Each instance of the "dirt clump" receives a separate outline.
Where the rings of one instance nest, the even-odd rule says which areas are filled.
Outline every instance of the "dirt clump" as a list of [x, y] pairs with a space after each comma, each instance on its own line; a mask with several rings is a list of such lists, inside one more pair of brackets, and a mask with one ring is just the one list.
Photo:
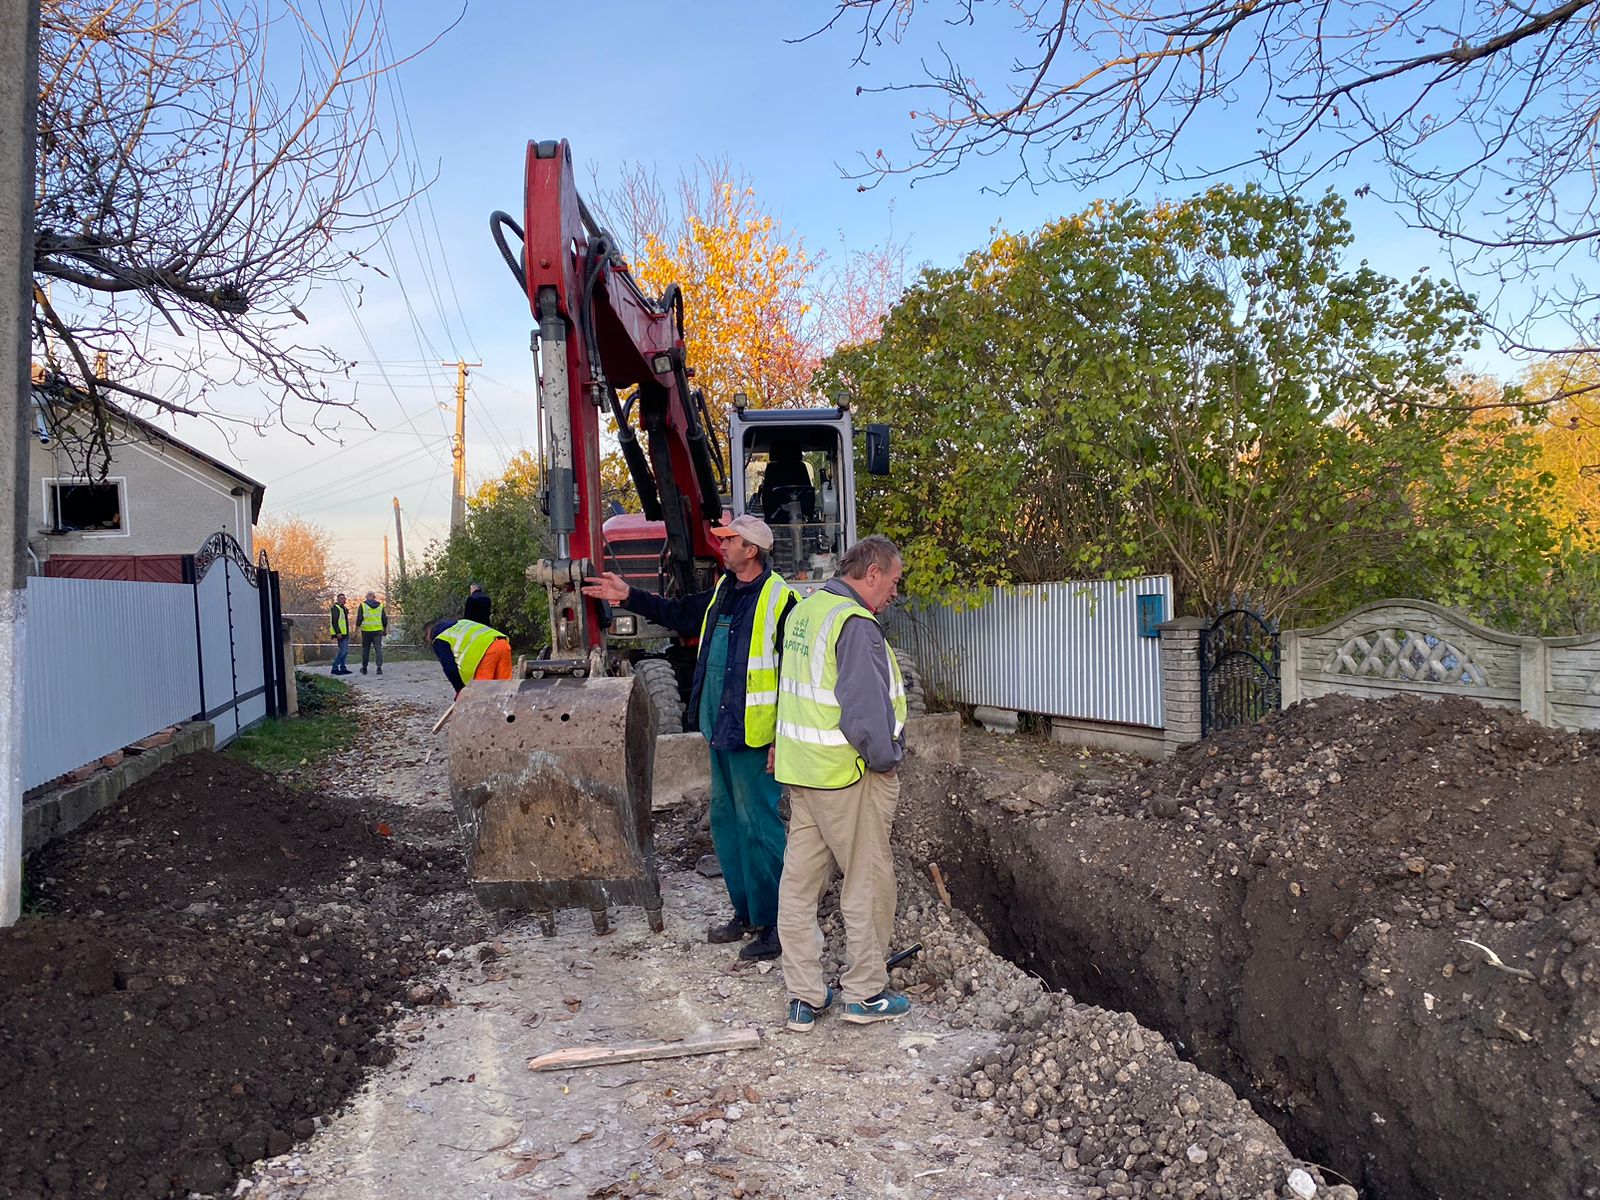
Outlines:
[[1275, 714], [1256, 725], [1219, 734], [1129, 778], [1039, 793], [1020, 813], [954, 777], [942, 781], [946, 800], [923, 815], [930, 849], [999, 949], [1077, 996], [1129, 1011], [1251, 1100], [1294, 1148], [1386, 1200], [1600, 1195], [1600, 823], [1600, 768], [1593, 738], [1542, 729], [1516, 714], [1456, 698], [1366, 700], [1334, 695]]
[[448, 991], [408, 996], [442, 944], [480, 926], [465, 897], [462, 863], [447, 847], [411, 840], [375, 807], [283, 787], [274, 777], [225, 756], [204, 752], [164, 766], [71, 841], [45, 849], [27, 869], [41, 892], [41, 912], [0, 933], [0, 1077], [7, 1080], [8, 1103], [0, 1114], [0, 1195], [22, 1197], [72, 1195], [140, 1198], [225, 1193], [248, 1163], [289, 1150], [350, 1095], [366, 1068], [390, 1058], [396, 1019], [408, 1005], [446, 1003]]

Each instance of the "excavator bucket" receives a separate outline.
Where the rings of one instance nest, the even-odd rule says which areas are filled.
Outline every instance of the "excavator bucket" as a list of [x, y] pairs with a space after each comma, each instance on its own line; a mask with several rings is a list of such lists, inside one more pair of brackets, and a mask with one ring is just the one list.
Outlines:
[[590, 909], [598, 933], [608, 932], [608, 905], [643, 906], [653, 931], [662, 930], [662, 906], [652, 837], [651, 792], [656, 719], [646, 691], [632, 677], [474, 682], [460, 695], [448, 728], [451, 793], [458, 823], [466, 839], [470, 882], [479, 901], [488, 909], [533, 911], [547, 936], [555, 934], [555, 909], [577, 907]]

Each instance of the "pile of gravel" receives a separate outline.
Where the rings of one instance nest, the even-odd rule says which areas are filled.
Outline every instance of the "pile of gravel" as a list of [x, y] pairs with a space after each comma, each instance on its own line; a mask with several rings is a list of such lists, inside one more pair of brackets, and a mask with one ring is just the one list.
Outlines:
[[1031, 1028], [1020, 1029], [952, 1085], [959, 1096], [972, 1101], [1041, 1157], [1094, 1177], [1085, 1200], [1107, 1197], [1181, 1197], [1193, 1200], [1277, 1200], [1281, 1197], [1322, 1197], [1326, 1200], [1355, 1200], [1356, 1192], [1345, 1185], [1330, 1186], [1291, 1157], [1273, 1131], [1222, 1082], [1181, 1061], [1160, 1036], [1139, 1026], [1133, 1016], [1077, 1004], [1058, 994], [1048, 998], [1042, 1018]]

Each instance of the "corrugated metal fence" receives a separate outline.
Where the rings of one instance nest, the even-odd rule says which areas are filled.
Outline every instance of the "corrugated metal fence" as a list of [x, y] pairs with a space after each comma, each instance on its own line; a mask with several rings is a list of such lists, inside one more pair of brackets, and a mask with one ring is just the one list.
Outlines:
[[192, 587], [188, 585], [38, 577], [29, 580], [25, 631], [24, 726], [24, 789], [31, 788], [196, 714], [200, 709]]
[[38, 576], [29, 579], [23, 679], [23, 787], [29, 790], [176, 723], [192, 719], [212, 720], [220, 746], [266, 715], [279, 711], [287, 684], [274, 664], [281, 660], [273, 574], [250, 565], [233, 539], [217, 534], [186, 568], [193, 582], [177, 584]]
[[[1068, 718], [1155, 727], [1163, 726], [1159, 636], [1149, 636], [1153, 625], [1172, 616], [1172, 583], [1170, 575], [1129, 580], [1046, 583], [994, 589], [985, 603], [965, 611], [930, 605], [896, 608], [887, 620], [891, 640], [914, 653], [928, 690], [951, 701]], [[1146, 600], [1142, 622], [1140, 597], [1160, 597]]]

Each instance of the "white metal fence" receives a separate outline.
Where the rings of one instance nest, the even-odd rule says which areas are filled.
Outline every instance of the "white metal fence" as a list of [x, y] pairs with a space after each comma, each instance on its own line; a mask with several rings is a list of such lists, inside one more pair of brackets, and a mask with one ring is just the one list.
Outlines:
[[23, 699], [24, 788], [31, 788], [200, 712], [192, 587], [186, 585], [43, 577], [29, 579]]
[[951, 701], [1075, 719], [1155, 727], [1163, 726], [1159, 636], [1154, 636], [1154, 625], [1172, 617], [1172, 582], [1169, 575], [1128, 580], [1047, 583], [994, 589], [984, 604], [966, 611], [927, 605], [893, 610], [887, 622], [891, 639], [914, 654], [928, 690]]
[[250, 567], [235, 543], [213, 539], [195, 558], [192, 584], [171, 584], [93, 579], [34, 577], [29, 580], [23, 680], [23, 787], [29, 790], [182, 720], [211, 719], [219, 746], [279, 707], [288, 682], [280, 678], [276, 613], [270, 572]]

